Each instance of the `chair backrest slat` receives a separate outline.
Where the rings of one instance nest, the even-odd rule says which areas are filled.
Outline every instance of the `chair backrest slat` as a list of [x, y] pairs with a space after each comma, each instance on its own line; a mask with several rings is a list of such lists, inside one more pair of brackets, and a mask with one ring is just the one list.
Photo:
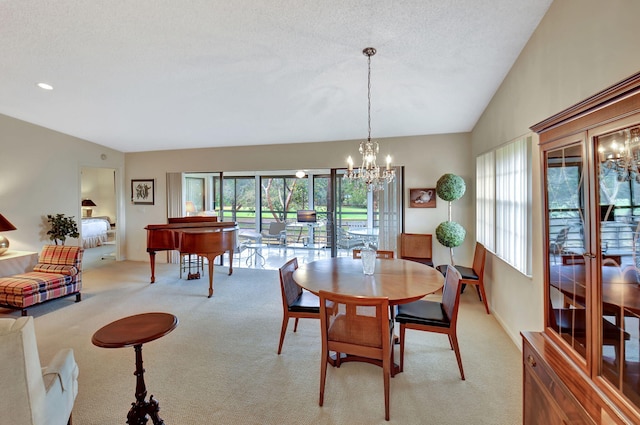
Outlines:
[[455, 322], [457, 319], [457, 313], [459, 305], [460, 293], [460, 284], [461, 274], [452, 266], [448, 264], [443, 290], [442, 301], [442, 305], [446, 315], [450, 319], [452, 327], [455, 327]]
[[401, 233], [400, 238], [400, 258], [410, 257], [413, 258], [425, 258], [432, 259], [432, 234]]
[[486, 249], [482, 243], [476, 242], [474, 256], [473, 265], [473, 269], [476, 274], [481, 277], [483, 276], [484, 270], [486, 253]]
[[285, 263], [279, 270], [282, 296], [285, 309], [294, 302], [302, 292], [302, 288], [295, 282], [292, 276], [298, 266], [297, 258], [294, 258]]
[[[389, 300], [385, 297], [373, 297], [353, 296], [333, 293], [325, 291], [320, 291], [320, 312], [323, 343], [328, 343], [332, 340], [329, 336], [329, 328], [337, 320], [346, 327], [341, 327], [339, 332], [342, 336], [349, 335], [352, 339], [351, 344], [356, 345], [363, 340], [368, 340], [367, 346], [373, 348], [377, 347], [381, 349], [390, 347], [389, 332], [391, 325], [389, 319]], [[373, 327], [365, 325], [367, 323], [372, 324], [377, 323]], [[341, 343], [349, 343], [349, 341], [340, 340]], [[370, 342], [373, 336], [376, 343]]]
[[[376, 258], [383, 259], [394, 259], [394, 253], [393, 251], [381, 250], [377, 250], [376, 253]], [[356, 259], [362, 258], [362, 254], [361, 256], [362, 250], [360, 249], [354, 249], [353, 252], [353, 258]]]

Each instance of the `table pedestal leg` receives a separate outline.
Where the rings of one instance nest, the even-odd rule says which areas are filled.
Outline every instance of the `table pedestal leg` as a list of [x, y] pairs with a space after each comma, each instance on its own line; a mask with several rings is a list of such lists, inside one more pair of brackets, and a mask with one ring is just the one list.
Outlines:
[[132, 425], [145, 425], [148, 420], [147, 415], [150, 416], [154, 425], [164, 425], [164, 421], [159, 416], [159, 402], [155, 400], [151, 394], [149, 401], [145, 401], [147, 393], [144, 378], [144, 371], [142, 357], [142, 343], [134, 346], [136, 358], [136, 370], [133, 374], [137, 377], [136, 382], [136, 391], [135, 395], [136, 399], [127, 415], [127, 424]]

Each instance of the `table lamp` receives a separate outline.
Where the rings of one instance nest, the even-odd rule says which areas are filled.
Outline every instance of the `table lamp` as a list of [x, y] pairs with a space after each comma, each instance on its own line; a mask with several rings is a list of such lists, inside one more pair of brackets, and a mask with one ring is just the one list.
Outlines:
[[[84, 199], [86, 200], [82, 200], [82, 207], [92, 207], [97, 206], [93, 201], [89, 199]], [[92, 208], [85, 208], [86, 216], [87, 217], [92, 217]]]
[[[16, 227], [9, 222], [4, 216], [0, 214], [0, 232], [16, 230]], [[8, 250], [9, 246], [9, 242], [7, 238], [1, 235], [0, 236], [0, 257]]]
[[196, 209], [193, 201], [186, 201], [186, 208], [185, 208], [187, 217], [188, 216], [195, 215]]

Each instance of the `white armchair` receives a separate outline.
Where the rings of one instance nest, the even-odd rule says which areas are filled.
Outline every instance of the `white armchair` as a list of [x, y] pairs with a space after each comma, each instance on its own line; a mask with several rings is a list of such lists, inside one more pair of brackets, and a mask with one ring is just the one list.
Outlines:
[[0, 425], [71, 425], [71, 413], [78, 390], [78, 369], [72, 349], [64, 349], [59, 351], [48, 366], [41, 367], [34, 328], [33, 317], [29, 316], [16, 319], [0, 318], [0, 380], [2, 384], [0, 391]]

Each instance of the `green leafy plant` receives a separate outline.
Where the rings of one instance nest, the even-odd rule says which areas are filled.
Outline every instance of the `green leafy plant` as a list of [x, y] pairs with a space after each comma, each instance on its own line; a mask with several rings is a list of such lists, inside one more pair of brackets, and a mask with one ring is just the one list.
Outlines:
[[461, 198], [464, 194], [466, 190], [466, 185], [464, 181], [461, 177], [454, 174], [445, 174], [438, 179], [436, 186], [436, 193], [443, 200], [451, 202]]
[[466, 185], [463, 179], [455, 174], [448, 173], [441, 176], [436, 183], [436, 193], [438, 197], [448, 202], [448, 221], [441, 223], [436, 229], [436, 238], [442, 245], [450, 249], [450, 254], [451, 264], [454, 265], [453, 248], [459, 246], [463, 243], [466, 233], [465, 229], [459, 223], [452, 221], [452, 202], [461, 198], [464, 194], [466, 190]]
[[57, 246], [59, 240], [61, 245], [64, 245], [67, 237], [72, 237], [76, 238], [79, 237], [78, 228], [74, 216], [67, 217], [63, 214], [58, 214], [54, 215], [47, 215], [48, 222], [51, 227], [49, 231], [47, 231], [50, 240], [54, 241]]
[[463, 242], [466, 235], [466, 232], [462, 225], [456, 222], [450, 221], [445, 222], [441, 222], [436, 229], [436, 237], [439, 242], [446, 247], [453, 248], [461, 245]]

